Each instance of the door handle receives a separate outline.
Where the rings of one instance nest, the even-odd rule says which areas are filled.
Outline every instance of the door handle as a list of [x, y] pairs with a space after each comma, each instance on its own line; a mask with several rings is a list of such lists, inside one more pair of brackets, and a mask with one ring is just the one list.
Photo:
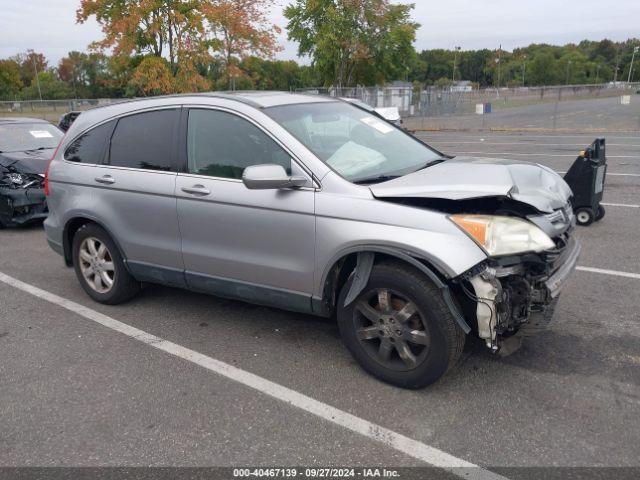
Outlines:
[[109, 175], [105, 175], [101, 177], [96, 177], [95, 180], [96, 182], [104, 184], [114, 184], [115, 182], [115, 180]]
[[210, 194], [211, 192], [206, 188], [202, 185], [195, 185], [191, 187], [182, 187], [181, 190], [186, 193], [199, 196], [206, 196]]

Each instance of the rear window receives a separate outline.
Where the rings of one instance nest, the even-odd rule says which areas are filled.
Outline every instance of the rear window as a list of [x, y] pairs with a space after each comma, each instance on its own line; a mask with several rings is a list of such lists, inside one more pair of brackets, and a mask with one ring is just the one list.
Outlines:
[[69, 161], [82, 163], [97, 164], [103, 163], [106, 147], [116, 122], [111, 121], [90, 130], [73, 141], [67, 149], [65, 153], [65, 159]]
[[177, 109], [167, 109], [158, 111], [146, 112], [127, 116], [119, 119], [111, 139], [109, 161], [110, 165], [133, 168], [168, 171], [172, 169], [172, 155], [175, 136], [179, 115]]

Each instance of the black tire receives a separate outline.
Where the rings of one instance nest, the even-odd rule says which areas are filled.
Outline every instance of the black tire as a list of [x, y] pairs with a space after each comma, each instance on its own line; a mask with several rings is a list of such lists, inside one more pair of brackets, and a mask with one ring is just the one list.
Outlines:
[[590, 208], [580, 208], [575, 211], [576, 219], [577, 223], [582, 226], [588, 226], [592, 224], [595, 218], [594, 211]]
[[[464, 346], [465, 335], [456, 322], [445, 302], [439, 289], [423, 274], [409, 266], [397, 262], [389, 261], [374, 265], [367, 285], [355, 300], [345, 307], [344, 301], [351, 286], [353, 275], [343, 288], [338, 299], [337, 319], [342, 339], [354, 357], [365, 370], [382, 381], [404, 388], [415, 389], [426, 387], [439, 379], [457, 362]], [[410, 304], [411, 309], [404, 312], [415, 311], [400, 326], [398, 322], [399, 314]], [[415, 361], [407, 361], [407, 346]], [[372, 320], [378, 313], [386, 318]], [[385, 361], [385, 354], [388, 349], [392, 349]], [[380, 294], [388, 300], [380, 302]], [[413, 338], [419, 339], [420, 343], [414, 343]], [[358, 337], [376, 335], [366, 339]], [[391, 320], [390, 315], [395, 315], [395, 321]], [[366, 310], [369, 318], [362, 313]], [[405, 358], [400, 354], [402, 349]]]
[[601, 205], [599, 205], [598, 208], [596, 215], [595, 221], [599, 221], [604, 217], [606, 213], [605, 208]]
[[[72, 251], [73, 263], [76, 275], [82, 287], [91, 298], [100, 303], [112, 305], [123, 303], [136, 295], [140, 290], [140, 283], [132, 277], [126, 268], [121, 254], [117, 246], [106, 231], [101, 227], [95, 224], [90, 223], [82, 226], [76, 233], [73, 238]], [[108, 258], [113, 265], [113, 282], [108, 291], [102, 292], [97, 291], [95, 287], [90, 284], [83, 274], [80, 257], [80, 251], [84, 241], [90, 239], [95, 239], [102, 243], [106, 248], [108, 254]]]

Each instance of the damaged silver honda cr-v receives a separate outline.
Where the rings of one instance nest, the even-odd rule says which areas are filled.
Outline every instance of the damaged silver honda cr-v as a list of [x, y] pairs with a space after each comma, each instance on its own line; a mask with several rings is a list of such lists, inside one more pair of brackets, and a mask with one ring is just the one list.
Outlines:
[[85, 291], [98, 302], [119, 303], [136, 294], [142, 281], [160, 283], [317, 315], [336, 315], [344, 343], [363, 367], [378, 378], [403, 387], [416, 388], [432, 383], [457, 362], [467, 333], [479, 336], [492, 351], [512, 351], [524, 329], [538, 328], [550, 319], [559, 291], [576, 263], [580, 248], [570, 234], [575, 222], [570, 204], [571, 191], [561, 177], [544, 166], [515, 161], [445, 156], [377, 116], [348, 103], [328, 98], [267, 92], [167, 97], [115, 104], [86, 112], [71, 126], [50, 166], [46, 180], [50, 215], [45, 224], [49, 244], [73, 266]]

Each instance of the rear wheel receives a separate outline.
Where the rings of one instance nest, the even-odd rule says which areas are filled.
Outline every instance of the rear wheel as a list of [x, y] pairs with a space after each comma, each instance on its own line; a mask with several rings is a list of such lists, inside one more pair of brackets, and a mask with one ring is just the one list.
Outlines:
[[576, 212], [576, 220], [579, 225], [586, 226], [590, 225], [594, 220], [595, 216], [593, 210], [590, 208], [579, 208]]
[[465, 337], [442, 298], [440, 290], [419, 272], [400, 263], [388, 262], [374, 266], [368, 284], [360, 295], [348, 306], [342, 306], [352, 281], [347, 282], [340, 295], [337, 313], [341, 335], [347, 347], [363, 368], [371, 374], [384, 381], [405, 388], [422, 388], [436, 381], [457, 361], [463, 348]]
[[606, 212], [604, 207], [601, 205], [599, 205], [598, 208], [596, 215], [595, 221], [598, 221], [604, 218]]
[[106, 304], [117, 304], [128, 300], [138, 293], [140, 289], [140, 283], [133, 278], [126, 269], [121, 255], [116, 245], [104, 229], [94, 224], [88, 224], [81, 227], [76, 233], [73, 239], [73, 263], [77, 277], [86, 293], [98, 302]]

